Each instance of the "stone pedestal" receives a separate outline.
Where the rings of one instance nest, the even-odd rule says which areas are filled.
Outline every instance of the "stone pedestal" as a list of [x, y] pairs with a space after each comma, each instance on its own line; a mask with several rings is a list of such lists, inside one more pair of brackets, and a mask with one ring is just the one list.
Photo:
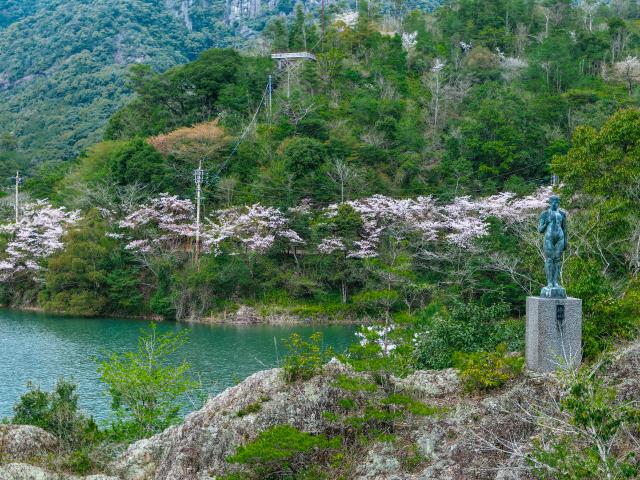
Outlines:
[[580, 365], [582, 357], [581, 341], [582, 337], [582, 300], [574, 298], [552, 298], [528, 297], [526, 307], [527, 318], [526, 327], [526, 361], [528, 369], [539, 372], [553, 372], [560, 368], [575, 368]]

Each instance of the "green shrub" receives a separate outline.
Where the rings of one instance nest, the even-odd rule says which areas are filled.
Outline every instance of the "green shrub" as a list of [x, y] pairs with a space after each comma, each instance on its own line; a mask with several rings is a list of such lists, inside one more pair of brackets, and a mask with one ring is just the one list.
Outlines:
[[390, 395], [381, 401], [383, 405], [392, 405], [397, 408], [399, 408], [414, 415], [421, 416], [430, 416], [440, 412], [440, 408], [430, 406], [418, 401], [407, 395], [397, 394], [398, 393]]
[[332, 422], [337, 422], [340, 418], [337, 414], [329, 411], [325, 411], [322, 415], [327, 421]]
[[227, 459], [228, 462], [246, 465], [250, 469], [249, 478], [265, 480], [272, 479], [296, 478], [315, 463], [323, 463], [328, 460], [330, 452], [339, 448], [341, 444], [340, 438], [329, 439], [323, 435], [314, 435], [303, 432], [289, 425], [280, 425], [261, 432], [255, 440], [239, 448], [235, 454]]
[[367, 392], [371, 393], [376, 391], [379, 387], [374, 383], [368, 382], [364, 380], [346, 375], [339, 375], [335, 384], [338, 387], [344, 390], [354, 392]]
[[118, 420], [112, 427], [118, 436], [130, 439], [146, 437], [163, 430], [176, 421], [181, 407], [180, 398], [186, 393], [200, 385], [190, 377], [190, 366], [185, 360], [176, 367], [171, 360], [184, 345], [187, 340], [188, 331], [184, 330], [176, 334], [172, 333], [158, 334], [156, 324], [152, 324], [148, 330], [144, 330], [139, 338], [137, 351], [122, 354], [112, 353], [104, 360], [99, 363], [98, 370], [102, 381], [108, 385], [112, 400], [112, 407]]
[[458, 353], [454, 355], [454, 361], [466, 390], [468, 391], [481, 390], [489, 390], [503, 386], [506, 382], [518, 375], [522, 370], [524, 366], [524, 360], [522, 356], [511, 356], [507, 350], [507, 345], [503, 343], [498, 345], [494, 352], [476, 352], [468, 354], [464, 353]]
[[640, 285], [636, 282], [631, 282], [622, 298], [617, 298], [607, 295], [602, 295], [591, 299], [590, 313], [585, 316], [583, 328], [584, 358], [589, 359], [594, 359], [601, 353], [608, 349], [617, 340], [628, 340], [634, 338], [640, 329]]
[[348, 410], [352, 410], [356, 408], [356, 404], [354, 400], [349, 398], [345, 398], [347, 399], [342, 399], [338, 402], [342, 409]]
[[405, 470], [410, 473], [417, 472], [420, 466], [426, 459], [421, 453], [419, 447], [415, 444], [411, 444], [408, 452], [406, 452], [401, 458], [402, 465]]
[[[499, 340], [504, 341], [501, 324], [506, 318], [509, 312], [509, 307], [505, 304], [497, 304], [487, 307], [472, 303], [465, 304], [457, 303], [452, 307], [448, 313], [437, 313], [424, 321], [423, 331], [418, 334], [416, 344], [415, 358], [417, 368], [440, 369], [453, 367], [453, 355], [457, 352], [470, 353], [478, 351], [494, 349]], [[520, 343], [519, 339], [509, 339], [509, 347], [512, 348]]]
[[640, 473], [640, 459], [632, 446], [625, 451], [623, 447], [632, 433], [640, 427], [640, 411], [634, 402], [621, 402], [617, 396], [615, 389], [607, 386], [592, 372], [581, 371], [577, 373], [569, 373], [567, 389], [561, 400], [545, 410], [544, 417], [539, 423], [541, 430], [534, 443], [534, 449], [528, 456], [528, 460], [538, 478], [548, 480], [596, 480], [605, 479], [620, 480], [637, 478]]
[[300, 335], [296, 333], [292, 334], [288, 340], [283, 341], [289, 352], [282, 365], [284, 378], [288, 382], [292, 382], [309, 379], [321, 372], [323, 367], [334, 355], [333, 349], [329, 348], [325, 348], [322, 344], [322, 335], [319, 331], [312, 334], [308, 340], [304, 340]]
[[584, 312], [587, 315], [591, 314], [593, 309], [602, 298], [610, 296], [613, 292], [610, 280], [603, 274], [603, 269], [601, 263], [592, 259], [587, 259], [577, 256], [568, 258], [563, 268], [563, 274], [569, 295], [578, 298], [582, 299]]
[[358, 338], [349, 348], [346, 354], [341, 356], [341, 360], [350, 365], [358, 372], [375, 372], [382, 380], [381, 385], [389, 375], [404, 377], [413, 371], [412, 365], [414, 358], [413, 336], [415, 331], [412, 324], [406, 325], [395, 323], [388, 327], [378, 325], [362, 327], [356, 334]]
[[67, 449], [73, 449], [83, 444], [90, 443], [97, 434], [97, 427], [93, 421], [83, 416], [78, 406], [77, 384], [59, 378], [52, 392], [42, 391], [39, 386], [29, 383], [27, 385], [28, 390], [13, 407], [14, 411], [12, 423], [17, 424], [37, 426], [55, 435]]
[[74, 472], [82, 475], [87, 474], [95, 468], [95, 465], [91, 457], [89, 449], [85, 447], [81, 449], [72, 451], [64, 460], [64, 467], [65, 467]]
[[599, 261], [577, 257], [573, 257], [568, 260], [564, 271], [569, 294], [583, 300], [584, 315], [583, 334], [583, 352], [586, 359], [594, 359], [618, 340], [627, 340], [633, 338], [637, 333], [640, 326], [640, 287], [637, 282], [631, 282], [622, 296], [616, 292], [611, 280], [603, 272], [603, 267]]
[[404, 410], [399, 408], [389, 408], [389, 405], [382, 405], [370, 404], [365, 407], [362, 415], [346, 418], [347, 423], [360, 430], [360, 432], [368, 436], [381, 433], [386, 433], [394, 431], [396, 421], [404, 417]]

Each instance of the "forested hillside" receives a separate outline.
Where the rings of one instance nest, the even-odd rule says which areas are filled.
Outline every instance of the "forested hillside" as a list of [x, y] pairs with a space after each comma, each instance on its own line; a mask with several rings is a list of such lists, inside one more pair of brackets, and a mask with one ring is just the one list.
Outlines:
[[[47, 160], [67, 160], [73, 158], [83, 149], [101, 139], [103, 128], [108, 118], [124, 103], [130, 94], [125, 81], [125, 74], [130, 65], [144, 63], [159, 71], [194, 60], [199, 53], [210, 47], [232, 46], [264, 51], [264, 45], [256, 41], [257, 34], [271, 18], [292, 14], [295, 2], [280, 0], [127, 0], [86, 2], [77, 0], [0, 1], [0, 92], [3, 100], [0, 104], [0, 134], [11, 134], [19, 151], [24, 154], [28, 166]], [[395, 17], [401, 16], [408, 8], [415, 6], [426, 8], [432, 2], [416, 1], [406, 5], [396, 6], [385, 0], [376, 7]], [[317, 14], [320, 3], [315, 0], [310, 0], [303, 4], [309, 17]], [[348, 9], [348, 4], [326, 0], [327, 12]], [[2, 184], [8, 183], [3, 175]]]
[[[201, 51], [216, 44], [211, 36], [188, 30], [183, 20], [177, 17], [160, 2], [133, 0], [112, 2], [50, 1], [39, 2], [39, 8], [30, 15], [24, 15], [23, 5], [9, 6], [8, 13], [24, 17], [0, 32], [0, 88], [3, 100], [0, 110], [0, 131], [14, 134], [20, 150], [26, 153], [33, 164], [44, 160], [72, 158], [83, 149], [101, 139], [101, 129], [106, 121], [128, 96], [124, 75], [129, 65], [145, 62], [160, 70], [191, 60]], [[212, 19], [219, 18], [220, 44], [225, 44], [224, 20], [221, 12], [211, 12]]]
[[[208, 49], [195, 61], [158, 74], [145, 64], [133, 67], [127, 76], [136, 96], [109, 119], [104, 138], [70, 163], [47, 162], [24, 186], [34, 202], [23, 204], [20, 223], [9, 223], [12, 213], [7, 206], [2, 271], [4, 303], [86, 315], [158, 315], [165, 318], [198, 319], [251, 306], [253, 317], [276, 315], [339, 320], [369, 318], [384, 320], [387, 329], [407, 325], [426, 333], [419, 362], [425, 367], [451, 366], [451, 352], [490, 349], [503, 340], [516, 350], [522, 339], [522, 324], [507, 319], [521, 315], [525, 296], [537, 292], [544, 279], [535, 224], [555, 182], [570, 213], [571, 238], [563, 275], [570, 293], [585, 299], [587, 355], [596, 355], [613, 337], [629, 335], [637, 327], [638, 219], [638, 148], [640, 144], [638, 11], [635, 2], [596, 3], [454, 0], [430, 13], [414, 9], [397, 22], [361, 1], [359, 16], [332, 16], [322, 41], [321, 26], [298, 8], [293, 16], [269, 22], [260, 40], [270, 49], [298, 51], [313, 44], [317, 58], [280, 67], [267, 56], [242, 54], [232, 49]], [[204, 182], [199, 224], [193, 173], [202, 161]]]
[[[202, 385], [190, 371], [187, 329], [170, 323], [143, 332], [134, 351], [113, 350], [98, 357], [98, 373], [111, 395], [112, 419], [99, 425], [80, 412], [75, 385], [61, 378], [50, 393], [31, 383], [14, 408], [13, 424], [3, 429], [10, 456], [39, 461], [14, 440], [47, 433], [24, 425], [47, 429], [56, 455], [42, 451], [41, 465], [56, 472], [141, 474], [156, 478], [192, 478], [195, 472], [232, 479], [333, 478], [392, 475], [491, 479], [513, 474], [543, 479], [634, 478], [638, 476], [637, 362], [640, 315], [640, 12], [636, 1], [504, 0], [448, 0], [431, 12], [388, 1], [382, 7], [359, 0], [357, 13], [329, 4], [325, 23], [291, 2], [232, 2], [225, 13], [229, 35], [255, 36], [250, 49], [206, 48], [210, 39], [194, 12], [215, 3], [166, 1], [162, 10], [140, 0], [123, 3], [117, 22], [109, 15], [119, 6], [81, 5], [101, 14], [89, 18], [58, 3], [36, 2], [36, 12], [1, 30], [3, 40], [44, 13], [44, 4], [61, 7], [45, 14], [70, 29], [49, 30], [38, 42], [62, 32], [70, 48], [63, 56], [53, 46], [45, 60], [17, 55], [4, 75], [10, 93], [0, 110], [23, 118], [46, 153], [20, 187], [17, 210], [11, 194], [0, 200], [0, 305], [91, 317], [140, 317], [188, 322], [351, 322], [363, 325], [345, 353], [334, 352], [317, 332], [306, 338], [295, 334], [273, 349], [281, 369], [259, 373], [217, 397], [180, 427], [164, 430], [178, 421], [180, 408], [193, 409]], [[554, 192], [568, 215], [561, 282], [570, 296], [582, 299], [582, 368], [548, 376], [523, 374], [525, 297], [538, 294], [545, 281], [539, 219]], [[2, 176], [32, 165], [24, 131], [0, 136]], [[272, 61], [270, 52], [313, 52], [295, 60]], [[272, 18], [259, 12], [292, 8], [292, 14]], [[236, 367], [236, 350], [222, 360]], [[148, 437], [117, 457], [127, 443]], [[124, 18], [131, 26], [126, 36], [118, 25]], [[13, 4], [6, 18], [22, 16]], [[558, 331], [566, 332], [558, 309]], [[96, 126], [105, 122], [102, 140]]]
[[0, 30], [7, 27], [12, 23], [34, 13], [36, 10], [38, 4], [37, 0], [6, 0], [0, 7]]

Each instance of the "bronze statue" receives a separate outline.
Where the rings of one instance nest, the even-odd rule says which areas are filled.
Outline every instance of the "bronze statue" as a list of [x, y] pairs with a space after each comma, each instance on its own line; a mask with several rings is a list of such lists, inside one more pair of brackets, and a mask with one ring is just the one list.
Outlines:
[[561, 275], [561, 268], [562, 256], [567, 247], [567, 216], [566, 212], [560, 209], [560, 198], [554, 194], [549, 200], [550, 208], [541, 214], [538, 231], [544, 234], [544, 243], [545, 271], [547, 279], [547, 286], [541, 290], [541, 297], [550, 298], [566, 298], [566, 291], [559, 283]]

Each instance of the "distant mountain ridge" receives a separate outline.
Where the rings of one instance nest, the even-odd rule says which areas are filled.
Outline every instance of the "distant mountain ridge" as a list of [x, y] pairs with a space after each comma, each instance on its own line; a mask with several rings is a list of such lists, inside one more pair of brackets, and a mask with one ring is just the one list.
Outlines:
[[[12, 133], [16, 138], [20, 149], [26, 153], [34, 164], [47, 160], [68, 158], [76, 155], [85, 147], [99, 140], [106, 120], [127, 100], [129, 94], [125, 84], [125, 74], [131, 64], [147, 63], [160, 70], [191, 61], [202, 51], [212, 47], [247, 46], [273, 16], [289, 14], [295, 7], [295, 0], [99, 0], [89, 3], [83, 0], [0, 0], [0, 134]], [[411, 0], [403, 8], [431, 8], [437, 0]], [[356, 6], [343, 1], [326, 0], [326, 8], [350, 8]], [[306, 0], [305, 7], [312, 12], [320, 6], [322, 0]], [[392, 0], [381, 0], [382, 10], [394, 8]]]
[[0, 4], [0, 30], [25, 17], [33, 14], [43, 2], [39, 0], [3, 0]]

